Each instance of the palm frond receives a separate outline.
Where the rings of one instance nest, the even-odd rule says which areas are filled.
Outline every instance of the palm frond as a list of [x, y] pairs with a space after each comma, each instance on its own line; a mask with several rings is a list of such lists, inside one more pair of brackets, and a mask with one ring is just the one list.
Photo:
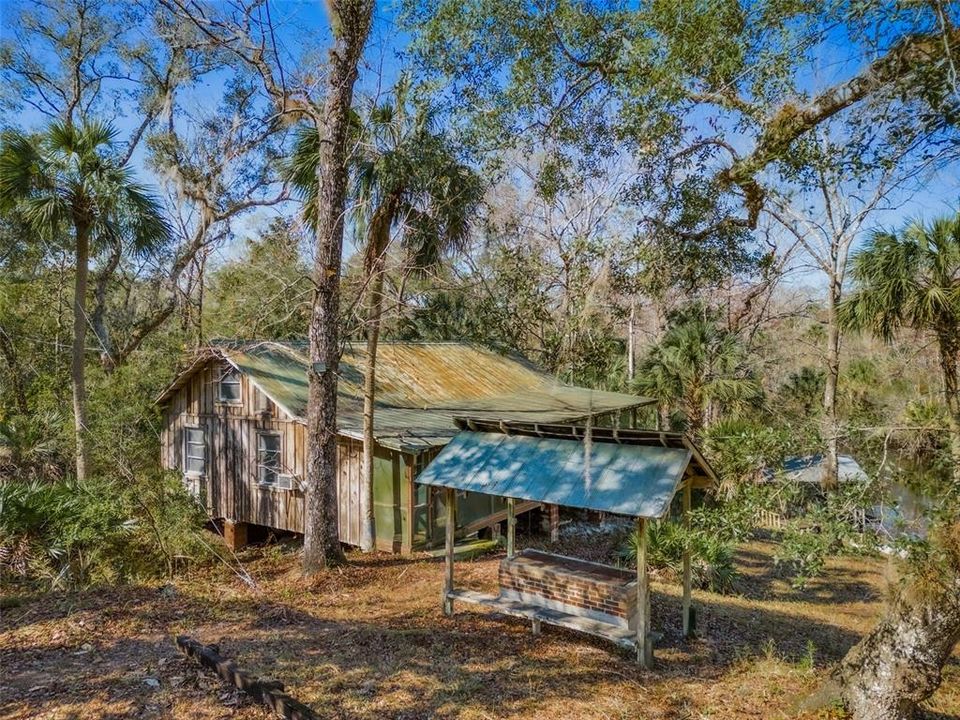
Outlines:
[[909, 223], [902, 233], [878, 232], [872, 235], [862, 250], [855, 255], [852, 262], [853, 291], [839, 307], [839, 317], [843, 326], [855, 330], [867, 330], [887, 341], [892, 340], [898, 330], [906, 325], [921, 330], [956, 325], [960, 317], [960, 214], [952, 218], [942, 218], [927, 226], [917, 222]]
[[5, 131], [0, 138], [0, 208], [10, 210], [22, 199], [29, 196], [40, 182], [42, 173], [41, 157], [34, 144], [28, 136], [15, 131]]

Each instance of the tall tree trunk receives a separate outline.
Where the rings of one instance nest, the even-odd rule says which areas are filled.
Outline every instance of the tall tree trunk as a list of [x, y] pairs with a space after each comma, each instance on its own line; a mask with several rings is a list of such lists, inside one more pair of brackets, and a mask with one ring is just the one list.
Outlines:
[[830, 280], [828, 296], [827, 341], [825, 357], [826, 363], [826, 374], [823, 401], [823, 414], [822, 431], [825, 444], [825, 459], [821, 481], [824, 490], [834, 490], [838, 485], [838, 444], [837, 393], [840, 359], [840, 344], [841, 340], [837, 309], [841, 298], [841, 289], [838, 278], [834, 276]]
[[840, 695], [855, 720], [908, 720], [914, 716], [919, 703], [931, 696], [940, 685], [942, 668], [960, 638], [960, 575], [956, 568], [932, 582], [928, 580], [902, 589], [878, 625], [847, 653], [833, 675]]
[[374, 508], [374, 452], [375, 448], [374, 425], [374, 413], [377, 353], [382, 315], [385, 257], [396, 201], [392, 197], [375, 212], [371, 222], [367, 241], [365, 269], [369, 282], [366, 301], [366, 368], [364, 384], [362, 485], [360, 501], [361, 519], [361, 548], [367, 552], [375, 547], [376, 535]]
[[958, 369], [960, 365], [960, 340], [956, 339], [956, 328], [949, 328], [938, 334], [939, 358], [944, 385], [944, 398], [948, 413], [948, 428], [951, 456], [953, 468], [952, 473], [953, 480], [960, 485], [960, 381]]
[[71, 371], [73, 409], [74, 413], [76, 446], [76, 471], [78, 480], [83, 482], [88, 476], [90, 464], [89, 457], [85, 379], [85, 348], [87, 324], [86, 309], [86, 297], [89, 268], [89, 251], [90, 229], [86, 218], [75, 218], [76, 247], [75, 270], [74, 305], [73, 337]]
[[10, 374], [13, 394], [17, 410], [23, 415], [29, 415], [29, 407], [23, 370], [11, 337], [0, 323], [0, 353], [4, 358]]
[[303, 572], [310, 577], [327, 566], [343, 563], [344, 558], [340, 544], [336, 477], [337, 459], [337, 375], [340, 353], [338, 324], [341, 264], [347, 179], [347, 141], [354, 84], [358, 75], [358, 65], [370, 27], [373, 4], [371, 0], [329, 0], [328, 9], [334, 41], [330, 54], [327, 98], [317, 128], [320, 138], [319, 148], [316, 239], [316, 249], [313, 278], [315, 288], [309, 331], [309, 390], [307, 420], [307, 476]]

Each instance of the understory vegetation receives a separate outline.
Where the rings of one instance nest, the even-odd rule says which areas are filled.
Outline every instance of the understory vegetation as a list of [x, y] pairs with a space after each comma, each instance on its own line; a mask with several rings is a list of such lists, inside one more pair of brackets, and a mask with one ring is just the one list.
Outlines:
[[[154, 583], [234, 573], [255, 589], [177, 474], [159, 472], [161, 392], [211, 340], [307, 340], [310, 387], [303, 574], [332, 592], [328, 605], [356, 595], [331, 568], [347, 562], [328, 505], [336, 490], [336, 371], [345, 342], [367, 354], [364, 500], [371, 509], [378, 342], [469, 342], [526, 358], [562, 383], [643, 396], [637, 426], [690, 437], [716, 472], [718, 486], [696, 494], [687, 525], [678, 510], [649, 524], [649, 555], [658, 582], [675, 583], [689, 552], [698, 590], [733, 608], [756, 566], [742, 548], [763, 544], [757, 561], [777, 592], [805, 598], [845, 586], [838, 572], [887, 563], [890, 577], [872, 627], [858, 618], [820, 674], [829, 713], [838, 705], [858, 720], [909, 717], [936, 691], [960, 635], [960, 220], [955, 189], [960, 157], [960, 6], [946, 2], [729, 2], [721, 0], [637, 3], [402, 0], [383, 12], [370, 0], [298, 3], [159, 0], [11, 0], [3, 5], [0, 51], [0, 578], [3, 596], [53, 599], [105, 588], [135, 596]], [[606, 562], [635, 563], [639, 538], [626, 529], [594, 553]], [[284, 588], [271, 602], [264, 625], [301, 622], [281, 605], [297, 593]], [[443, 713], [483, 689], [465, 687], [421, 710]], [[776, 607], [765, 620], [778, 632], [804, 633]], [[413, 572], [423, 581], [432, 569], [425, 559]], [[362, 640], [376, 645], [372, 618]], [[373, 560], [349, 577], [360, 582]]]
[[136, 484], [100, 479], [79, 480], [73, 479], [19, 481], [15, 478], [0, 480], [0, 575], [5, 579], [34, 580], [46, 589], [61, 590], [146, 580], [158, 577], [171, 577], [192, 563], [209, 559], [214, 554], [209, 541], [201, 533], [205, 516], [177, 477], [168, 476], [140, 477]]

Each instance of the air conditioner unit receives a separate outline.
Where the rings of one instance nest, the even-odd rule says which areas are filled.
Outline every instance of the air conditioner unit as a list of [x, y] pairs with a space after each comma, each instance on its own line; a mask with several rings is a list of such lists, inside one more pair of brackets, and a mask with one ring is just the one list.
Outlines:
[[304, 491], [305, 487], [304, 480], [300, 475], [294, 474], [279, 474], [277, 477], [275, 486], [280, 489]]

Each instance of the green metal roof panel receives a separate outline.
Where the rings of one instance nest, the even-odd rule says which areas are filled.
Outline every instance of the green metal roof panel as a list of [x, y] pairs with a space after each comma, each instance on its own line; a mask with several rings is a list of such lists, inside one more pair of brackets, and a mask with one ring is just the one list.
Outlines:
[[308, 399], [308, 383], [305, 359], [297, 356], [272, 343], [263, 343], [240, 351], [224, 353], [228, 361], [253, 380], [256, 385], [277, 404], [294, 417], [305, 417]]
[[691, 452], [686, 449], [492, 433], [464, 431], [456, 435], [417, 478], [418, 483], [467, 491], [638, 517], [659, 518], [666, 514], [691, 458]]
[[[499, 422], [562, 423], [649, 404], [649, 398], [565, 385], [518, 357], [507, 357], [468, 343], [381, 343], [378, 354], [374, 436], [384, 447], [415, 452], [443, 445], [458, 432], [454, 420], [463, 417]], [[215, 343], [208, 353], [226, 358], [287, 413], [298, 420], [307, 417], [308, 391], [306, 345], [301, 342], [223, 342]], [[338, 431], [347, 436], [362, 438], [362, 396], [366, 357], [362, 344], [347, 344], [340, 360], [338, 390]], [[175, 382], [160, 401], [179, 385]]]

